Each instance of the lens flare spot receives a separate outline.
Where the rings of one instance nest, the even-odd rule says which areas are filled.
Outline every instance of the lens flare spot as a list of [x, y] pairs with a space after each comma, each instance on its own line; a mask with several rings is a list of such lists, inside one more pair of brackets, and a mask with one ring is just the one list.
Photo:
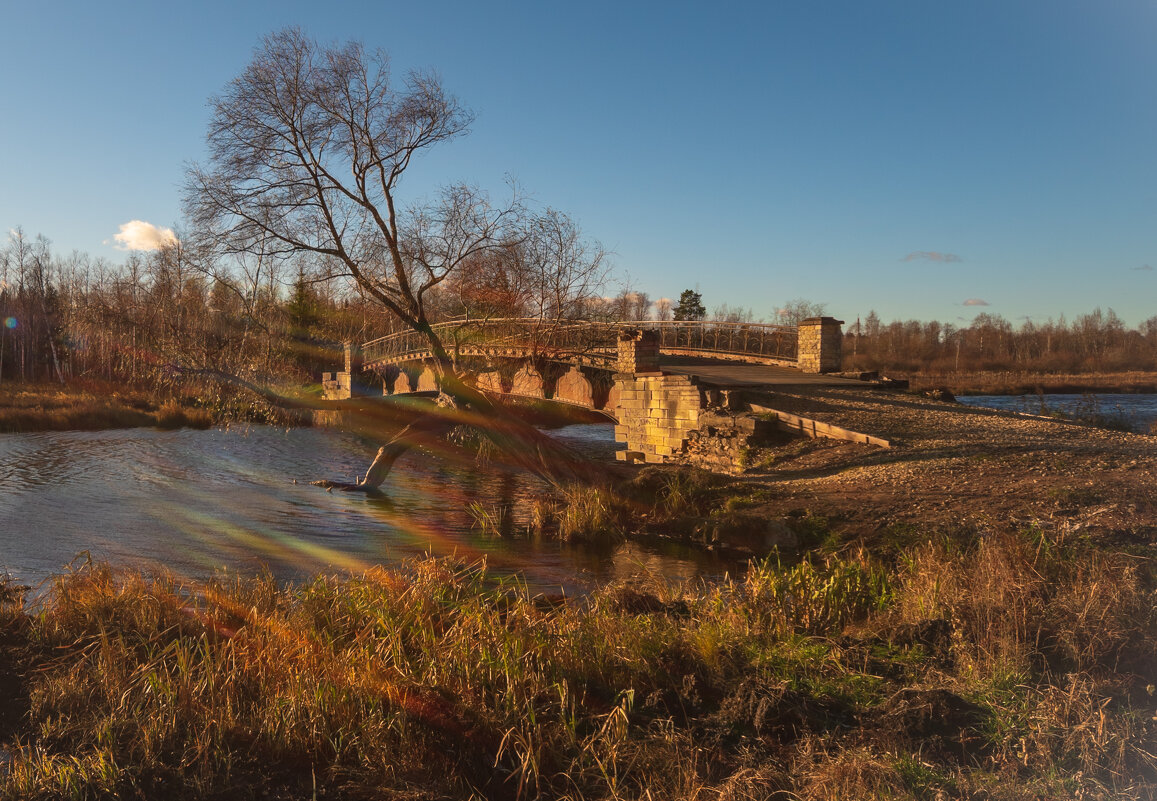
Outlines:
[[4, 321], [4, 326], [9, 329], [14, 329], [17, 327], [18, 323], [17, 319], [14, 317], [7, 317]]

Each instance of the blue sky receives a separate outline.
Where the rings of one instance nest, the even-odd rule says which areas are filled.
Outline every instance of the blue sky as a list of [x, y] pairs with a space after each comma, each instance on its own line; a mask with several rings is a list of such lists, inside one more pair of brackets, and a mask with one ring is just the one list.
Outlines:
[[1131, 326], [1157, 313], [1157, 5], [1147, 0], [911, 2], [448, 2], [344, 2], [52, 3], [0, 0], [0, 227], [47, 235], [59, 251], [81, 250], [119, 262], [125, 255], [110, 244], [120, 225], [137, 219], [161, 226], [179, 224], [184, 165], [203, 157], [209, 98], [243, 69], [263, 34], [294, 24], [326, 43], [356, 39], [391, 52], [396, 69], [429, 68], [478, 116], [471, 135], [432, 152], [407, 175], [404, 193], [416, 200], [444, 182], [466, 180], [501, 193], [510, 174], [538, 201], [566, 211], [613, 253], [618, 272], [655, 299], [697, 286], [709, 309], [725, 302], [769, 319], [786, 300], [807, 297], [848, 322], [874, 308], [882, 318], [969, 321], [978, 311], [1038, 320], [1111, 307]]

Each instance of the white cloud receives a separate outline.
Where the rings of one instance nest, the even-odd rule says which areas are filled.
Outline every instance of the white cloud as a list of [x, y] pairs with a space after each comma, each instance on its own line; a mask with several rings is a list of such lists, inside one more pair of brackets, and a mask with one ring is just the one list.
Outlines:
[[141, 220], [133, 220], [119, 226], [119, 232], [113, 238], [115, 242], [115, 247], [120, 250], [156, 250], [177, 241], [174, 232], [168, 228], [162, 228]]
[[989, 306], [990, 304], [985, 300], [977, 298], [971, 298], [964, 301], [962, 305], [965, 306]]
[[918, 251], [907, 254], [901, 261], [908, 262], [919, 260], [925, 260], [944, 263], [959, 262], [964, 260], [956, 254], [931, 251]]

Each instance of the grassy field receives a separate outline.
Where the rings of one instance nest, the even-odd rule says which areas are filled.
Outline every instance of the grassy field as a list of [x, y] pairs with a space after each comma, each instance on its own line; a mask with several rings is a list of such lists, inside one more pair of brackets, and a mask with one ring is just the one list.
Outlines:
[[437, 559], [283, 588], [267, 578], [224, 578], [199, 586], [89, 564], [56, 579], [30, 605], [10, 582], [0, 594], [1, 755], [0, 798], [205, 798], [942, 799], [1145, 799], [1157, 796], [1157, 611], [1153, 561], [1053, 539], [1031, 528], [1007, 536], [984, 533], [893, 549], [815, 552], [794, 561], [760, 560], [741, 579], [706, 585], [618, 584], [577, 600], [531, 597], [517, 585], [489, 580], [484, 567]]

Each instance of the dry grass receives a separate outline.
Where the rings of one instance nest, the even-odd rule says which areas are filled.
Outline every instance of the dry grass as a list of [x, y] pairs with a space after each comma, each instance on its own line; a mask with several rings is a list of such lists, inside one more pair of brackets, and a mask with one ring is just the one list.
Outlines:
[[185, 408], [174, 401], [168, 401], [157, 410], [155, 417], [157, 427], [164, 429], [174, 429], [186, 427], [198, 429], [208, 429], [212, 424], [212, 417], [207, 411], [195, 408], [191, 409]]
[[947, 617], [953, 620], [972, 647], [965, 655], [979, 672], [1001, 668], [1028, 671], [1034, 668], [1033, 659], [1044, 658], [1054, 671], [1131, 670], [1157, 665], [1157, 609], [1151, 580], [1142, 571], [1153, 569], [1150, 560], [1119, 553], [1069, 548], [1049, 540], [1041, 530], [1029, 529], [1019, 534], [994, 534], [983, 537], [966, 552], [948, 542], [928, 544], [909, 555], [897, 610], [906, 617]]
[[557, 512], [558, 532], [562, 539], [572, 542], [614, 542], [624, 539], [626, 535], [625, 524], [627, 513], [622, 501], [616, 494], [604, 488], [580, 485], [574, 485], [566, 489], [563, 501]]
[[57, 430], [92, 430], [153, 425], [155, 420], [147, 411], [150, 407], [142, 398], [135, 396], [122, 397], [100, 394], [99, 389], [92, 387], [61, 387], [57, 385], [14, 385], [9, 383], [0, 392], [0, 433]]
[[909, 378], [913, 390], [921, 390], [945, 387], [955, 394], [991, 394], [1030, 395], [1038, 392], [1055, 393], [1115, 392], [1157, 392], [1157, 373], [1141, 371], [1074, 373], [1051, 373], [1035, 371], [1005, 371], [939, 372], [929, 371], [910, 373]]
[[[528, 505], [526, 527], [528, 533], [537, 536], [552, 536], [571, 543], [606, 544], [618, 542], [625, 538], [630, 519], [630, 509], [624, 500], [616, 493], [606, 488], [574, 484], [540, 496]], [[509, 520], [512, 510], [508, 507], [492, 508], [484, 504], [474, 503], [468, 510], [474, 520], [474, 528], [484, 533], [509, 533], [513, 530]]]
[[85, 382], [62, 386], [54, 384], [39, 385], [9, 384], [0, 390], [0, 433], [16, 433], [40, 431], [97, 430], [157, 425], [162, 428], [194, 427], [203, 429], [212, 426], [213, 418], [208, 410], [181, 405], [170, 399], [159, 406], [157, 401], [150, 393], [91, 382]]
[[5, 658], [23, 678], [29, 711], [7, 735], [12, 761], [0, 797], [279, 797], [671, 799], [840, 798], [1153, 798], [1157, 788], [1153, 714], [1157, 632], [1151, 564], [1123, 556], [1087, 552], [1029, 534], [981, 538], [967, 549], [936, 542], [918, 547], [889, 569], [864, 553], [752, 565], [744, 579], [703, 586], [615, 585], [571, 604], [530, 597], [518, 584], [491, 581], [482, 567], [437, 559], [284, 589], [268, 578], [222, 578], [200, 587], [91, 564], [59, 578], [30, 612], [21, 611], [18, 590], [0, 594]]

